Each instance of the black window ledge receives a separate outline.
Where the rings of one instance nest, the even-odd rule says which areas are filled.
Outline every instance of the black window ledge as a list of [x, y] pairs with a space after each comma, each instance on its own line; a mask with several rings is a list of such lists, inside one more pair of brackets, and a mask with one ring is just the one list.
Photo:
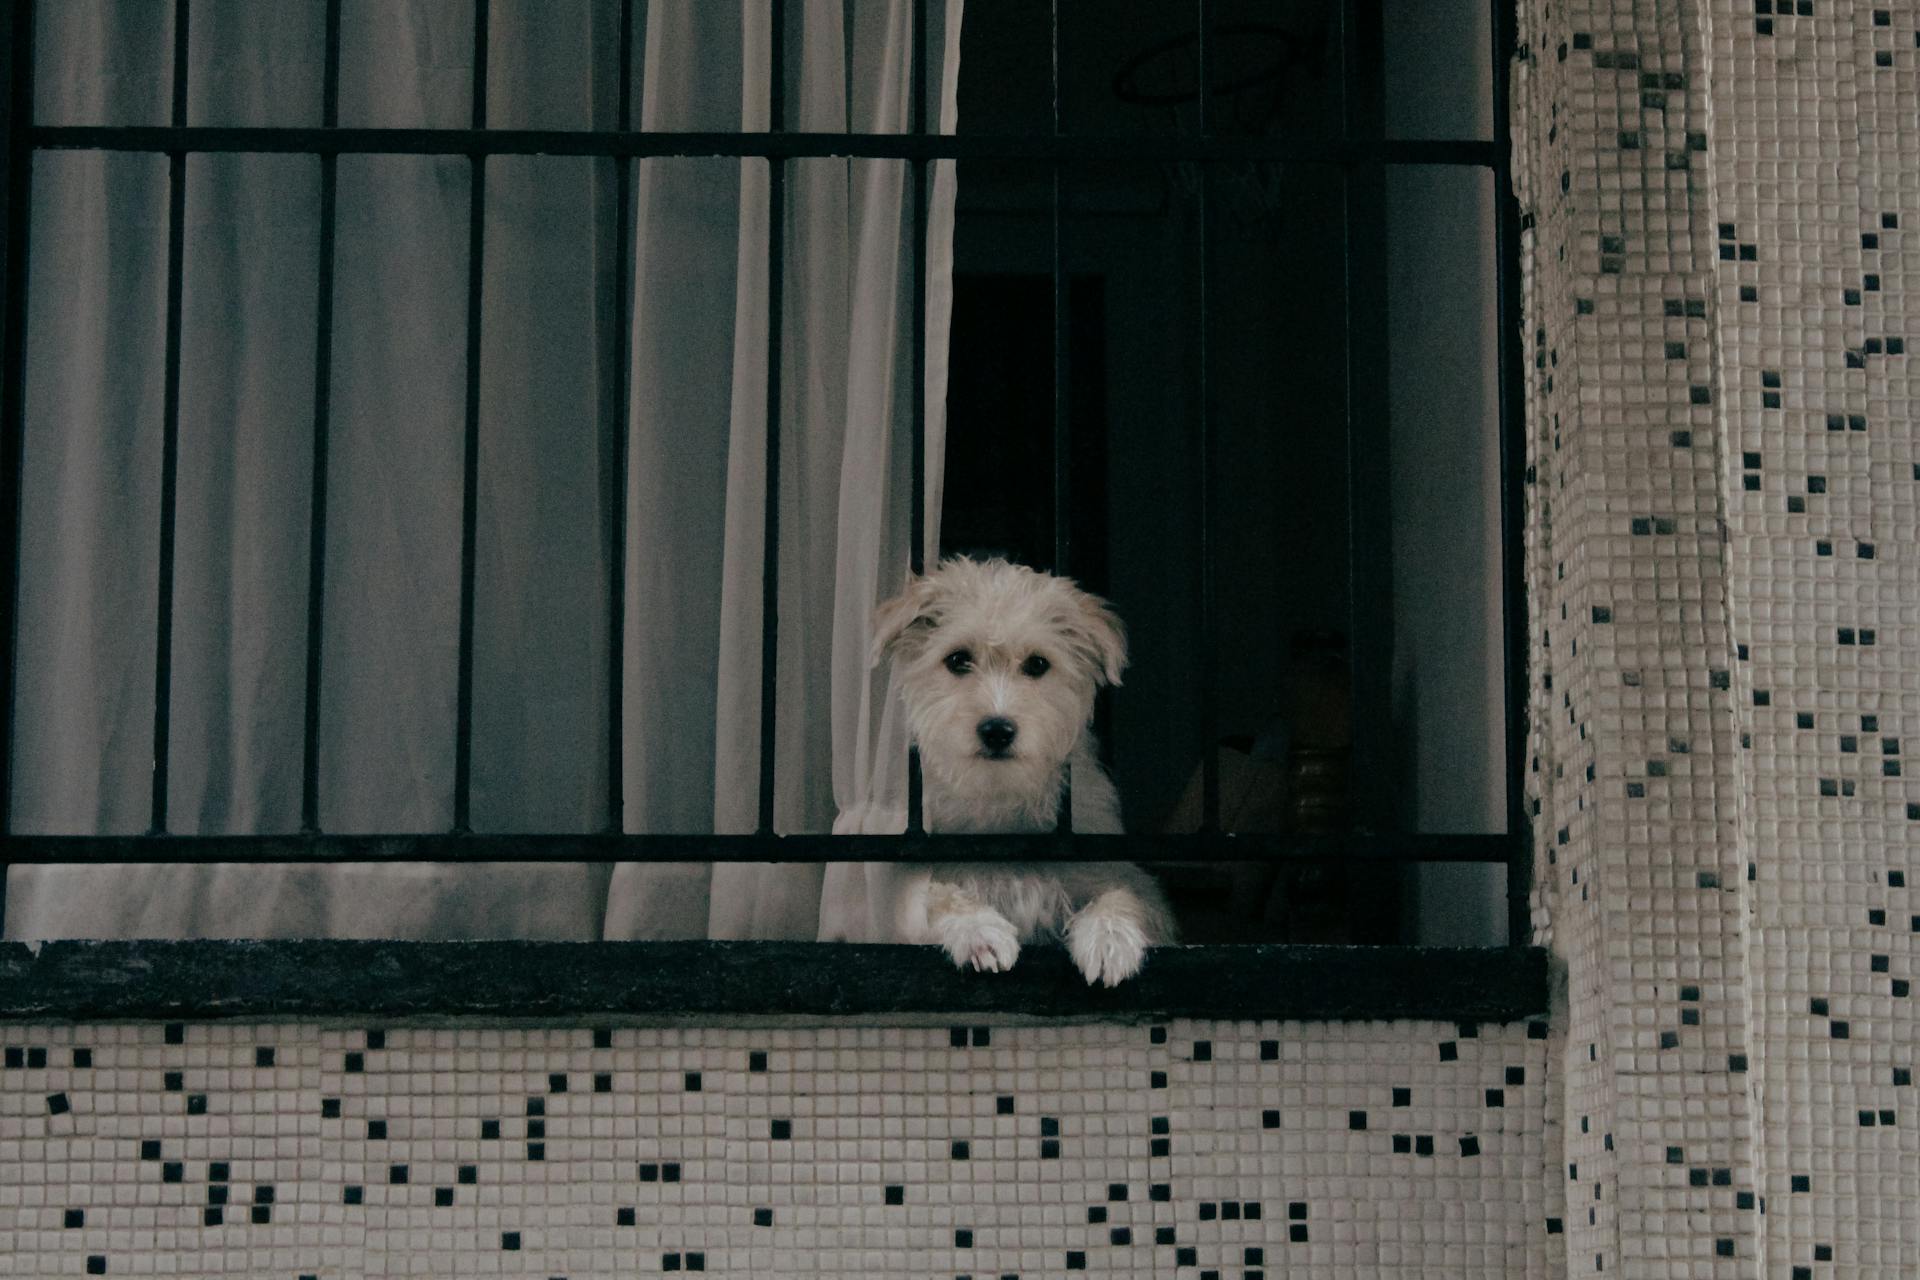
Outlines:
[[1544, 1016], [1548, 1006], [1548, 958], [1541, 948], [1469, 949], [1260, 945], [1175, 946], [1155, 949], [1142, 973], [1115, 989], [1090, 988], [1059, 946], [1030, 946], [1007, 974], [960, 972], [934, 947], [774, 942], [75, 941], [0, 944], [0, 1021], [395, 1019], [782, 1018], [955, 1014], [1064, 1020], [1185, 1016], [1237, 1020], [1421, 1020], [1511, 1022]]

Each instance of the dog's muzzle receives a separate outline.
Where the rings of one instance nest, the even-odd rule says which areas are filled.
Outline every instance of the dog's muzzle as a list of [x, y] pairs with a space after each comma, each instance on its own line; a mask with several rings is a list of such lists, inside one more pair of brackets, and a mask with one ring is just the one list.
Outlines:
[[1004, 758], [1010, 754], [1010, 748], [1017, 734], [1017, 726], [1011, 721], [1001, 717], [989, 717], [979, 722], [976, 729], [983, 746], [983, 753], [990, 758]]

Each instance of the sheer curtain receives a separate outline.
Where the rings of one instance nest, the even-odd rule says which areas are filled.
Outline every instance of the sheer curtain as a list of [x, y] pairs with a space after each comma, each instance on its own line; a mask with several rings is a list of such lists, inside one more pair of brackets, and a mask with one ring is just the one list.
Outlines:
[[[577, 157], [492, 157], [486, 164], [471, 816], [475, 830], [578, 832], [606, 827], [611, 504], [626, 509], [621, 785], [627, 831], [751, 831], [757, 797], [769, 171], [761, 160], [660, 159], [635, 164], [627, 491], [613, 491], [614, 165]], [[35, 164], [13, 825], [19, 832], [140, 833], [150, 824], [166, 263], [167, 159], [132, 154], [42, 153]], [[344, 156], [339, 162], [318, 756], [320, 826], [335, 832], [445, 831], [452, 820], [470, 165], [462, 158]], [[300, 828], [310, 524], [319, 163], [309, 156], [191, 156], [187, 167], [168, 829], [176, 833], [284, 833]], [[867, 615], [904, 575], [908, 540], [912, 205], [907, 164], [815, 159], [788, 164], [782, 366], [777, 826], [825, 831], [838, 813], [897, 803], [903, 737], [880, 678], [866, 669]], [[742, 937], [875, 936], [862, 868], [504, 866], [14, 868], [9, 875], [8, 936]], [[764, 129], [770, 6], [762, 0], [635, 0], [635, 99], [640, 128]], [[472, 0], [344, 0], [340, 112], [343, 126], [464, 127], [470, 110]], [[323, 4], [197, 0], [190, 34], [189, 123], [295, 126], [319, 121]], [[610, 128], [617, 94], [617, 0], [491, 3], [488, 120], [495, 127]], [[39, 8], [37, 118], [44, 123], [165, 123], [172, 8], [145, 0], [74, 0]], [[906, 0], [793, 0], [788, 5], [789, 128], [886, 132], [908, 128], [912, 5]], [[955, 174], [935, 165], [927, 270], [928, 546], [937, 544]], [[953, 130], [961, 0], [929, 0], [929, 120]]]

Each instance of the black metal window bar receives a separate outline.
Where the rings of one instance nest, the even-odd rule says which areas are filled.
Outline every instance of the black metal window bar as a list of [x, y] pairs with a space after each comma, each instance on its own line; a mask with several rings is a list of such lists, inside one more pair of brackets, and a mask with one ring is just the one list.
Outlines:
[[[188, 127], [186, 113], [191, 0], [174, 0], [170, 120], [166, 126], [47, 126], [34, 124], [34, 0], [14, 0], [0, 64], [6, 149], [1, 153], [4, 389], [0, 409], [0, 603], [1, 807], [11, 799], [30, 207], [34, 153], [47, 150], [137, 151], [169, 157], [161, 493], [151, 829], [141, 836], [5, 836], [0, 861], [0, 914], [8, 864], [488, 861], [882, 861], [1119, 860], [1164, 862], [1260, 860], [1499, 863], [1507, 868], [1508, 941], [1528, 939], [1529, 842], [1522, 773], [1525, 740], [1519, 223], [1504, 132], [1516, 35], [1512, 0], [1493, 0], [1493, 141], [1386, 139], [1381, 2], [1341, 0], [1339, 14], [1345, 90], [1338, 141], [1229, 136], [1211, 130], [1203, 90], [1194, 130], [1173, 136], [1069, 136], [1061, 123], [1060, 0], [1052, 2], [1052, 131], [998, 136], [927, 133], [925, 0], [914, 0], [911, 130], [903, 134], [793, 133], [784, 124], [784, 0], [771, 3], [770, 126], [766, 132], [663, 132], [632, 129], [633, 12], [621, 5], [617, 123], [613, 131], [490, 130], [487, 119], [488, 0], [474, 3], [470, 128], [339, 128], [341, 0], [327, 0], [320, 127]], [[904, 836], [779, 835], [773, 830], [780, 360], [768, 360], [758, 831], [750, 835], [623, 834], [620, 730], [625, 504], [613, 503], [607, 824], [600, 835], [478, 834], [469, 831], [476, 513], [486, 160], [504, 155], [608, 157], [617, 166], [614, 351], [622, 422], [628, 402], [630, 164], [643, 157], [761, 157], [770, 167], [768, 349], [781, 349], [785, 161], [817, 157], [891, 158], [911, 164], [916, 299], [925, 297], [930, 163], [936, 160], [1018, 160], [1051, 163], [1055, 348], [1055, 568], [1068, 566], [1067, 280], [1062, 209], [1065, 169], [1074, 162], [1157, 161], [1198, 165], [1202, 227], [1212, 165], [1253, 161], [1335, 167], [1344, 180], [1349, 454], [1357, 475], [1379, 466], [1354, 450], [1357, 420], [1386, 421], [1385, 395], [1373, 370], [1354, 356], [1356, 330], [1383, 346], [1386, 282], [1382, 254], [1386, 169], [1394, 165], [1462, 166], [1494, 176], [1505, 667], [1507, 831], [1489, 835], [1412, 834], [1256, 835], [1221, 831], [1218, 752], [1204, 755], [1202, 827], [1195, 835], [1074, 836], [1069, 830], [1038, 835], [930, 836], [923, 831], [918, 760], [909, 759], [909, 828]], [[466, 156], [472, 166], [453, 830], [443, 833], [380, 836], [327, 834], [318, 828], [317, 726], [320, 691], [337, 160], [341, 154]], [[284, 835], [189, 837], [167, 833], [169, 713], [186, 158], [191, 153], [288, 153], [318, 158], [320, 211], [301, 832]], [[1216, 740], [1214, 525], [1206, 383], [1206, 234], [1195, 245], [1200, 292], [1199, 393], [1202, 696], [1196, 711], [1203, 744]], [[925, 311], [917, 300], [912, 309], [912, 569], [924, 569]], [[1200, 85], [1208, 85], [1211, 0], [1194, 0]], [[1351, 563], [1389, 552], [1384, 533], [1352, 533]], [[1356, 711], [1384, 705], [1385, 688], [1360, 689], [1368, 655], [1356, 652]], [[625, 432], [616, 432], [615, 492], [625, 487]]]

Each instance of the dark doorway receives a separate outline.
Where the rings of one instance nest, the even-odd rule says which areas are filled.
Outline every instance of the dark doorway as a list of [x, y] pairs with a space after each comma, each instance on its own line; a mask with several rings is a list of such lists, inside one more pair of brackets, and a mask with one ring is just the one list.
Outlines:
[[[1047, 276], [1019, 274], [955, 274], [942, 543], [944, 554], [996, 555], [1055, 571], [1054, 434], [1054, 328], [1052, 280]], [[1064, 572], [1098, 594], [1108, 590], [1105, 302], [1103, 282], [1095, 276], [1070, 280], [1067, 318], [1069, 553]]]

